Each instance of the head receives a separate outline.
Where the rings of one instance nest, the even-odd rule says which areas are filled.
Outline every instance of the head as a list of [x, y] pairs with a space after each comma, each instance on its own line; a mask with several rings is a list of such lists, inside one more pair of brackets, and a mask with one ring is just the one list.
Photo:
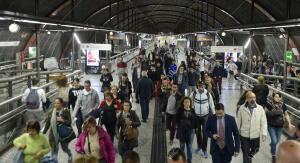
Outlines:
[[156, 65], [157, 67], [161, 67], [161, 63], [159, 62], [157, 62]]
[[184, 66], [182, 64], [179, 68], [179, 73], [184, 73]]
[[173, 148], [169, 151], [168, 156], [168, 163], [187, 163], [186, 157], [184, 151], [182, 149], [178, 148]]
[[217, 66], [220, 66], [220, 62], [218, 60], [216, 63]]
[[62, 76], [58, 77], [57, 81], [56, 79], [56, 84], [60, 87], [64, 87], [68, 86], [68, 80], [66, 76], [64, 75], [60, 75]]
[[224, 114], [224, 105], [221, 103], [217, 103], [215, 106], [216, 115], [218, 118], [222, 118]]
[[140, 163], [140, 159], [138, 153], [134, 151], [128, 150], [130, 151], [127, 151], [123, 154], [122, 159], [122, 163]]
[[75, 78], [72, 83], [73, 83], [73, 86], [76, 87], [76, 88], [80, 86], [80, 79], [79, 78]]
[[134, 63], [137, 63], [138, 61], [138, 59], [136, 58], [134, 58]]
[[266, 83], [265, 78], [263, 76], [259, 76], [258, 79], [258, 85], [265, 85]]
[[120, 57], [119, 60], [121, 62], [123, 62], [123, 57]]
[[174, 65], [176, 61], [173, 59], [172, 60], [172, 64]]
[[151, 66], [151, 71], [155, 71], [156, 69], [154, 65]]
[[198, 83], [197, 87], [199, 92], [202, 93], [204, 92], [205, 88], [205, 83], [201, 82], [202, 83]]
[[163, 74], [161, 74], [160, 77], [161, 80], [165, 80], [166, 78], [167, 77]]
[[119, 88], [115, 85], [112, 85], [111, 88], [111, 92], [114, 93], [112, 94], [117, 93], [118, 89]]
[[63, 108], [63, 99], [59, 97], [55, 99], [54, 102], [54, 108], [58, 109], [59, 110]]
[[92, 134], [92, 135], [96, 133], [96, 119], [93, 117], [91, 116], [89, 117], [84, 121], [83, 126], [83, 130], [87, 132], [88, 134]]
[[108, 68], [105, 68], [103, 72], [106, 76], [107, 75], [109, 71], [108, 72]]
[[194, 72], [194, 67], [191, 67], [189, 68], [190, 72]]
[[172, 92], [173, 94], [177, 92], [178, 88], [178, 87], [177, 83], [173, 83], [172, 86]]
[[287, 65], [287, 72], [290, 72], [291, 70], [291, 66], [289, 65]]
[[142, 77], [147, 77], [147, 72], [146, 71], [142, 71]]
[[192, 101], [190, 97], [184, 97], [183, 100], [183, 106], [185, 109], [189, 109], [187, 108], [191, 109], [191, 107]]
[[300, 162], [300, 143], [298, 141], [292, 140], [287, 140], [279, 145], [279, 147], [277, 151], [276, 163], [296, 163]]
[[209, 77], [205, 78], [205, 84], [209, 85], [210, 83], [211, 85], [211, 79], [212, 78]]
[[123, 103], [123, 109], [125, 112], [129, 112], [131, 110], [132, 106], [131, 102], [129, 100], [125, 100]]
[[155, 59], [159, 59], [159, 55], [155, 55]]
[[246, 97], [246, 101], [249, 103], [247, 104], [254, 105], [256, 102], [256, 96], [252, 91], [248, 91], [250, 92], [247, 92]]
[[84, 83], [84, 87], [86, 91], [90, 91], [91, 88], [91, 84], [90, 80], [86, 80]]
[[123, 73], [122, 76], [122, 81], [125, 82], [126, 81], [128, 77], [127, 73]]
[[113, 100], [113, 94], [109, 91], [105, 91], [104, 93], [104, 97], [106, 101], [110, 101], [109, 102]]
[[35, 136], [39, 133], [40, 129], [40, 125], [38, 121], [28, 121], [26, 124], [27, 128], [27, 132], [29, 135], [30, 136]]
[[269, 74], [270, 73], [270, 69], [268, 68], [266, 68], [266, 74]]
[[272, 95], [274, 102], [280, 102], [281, 98], [281, 94], [278, 92], [274, 92]]
[[40, 85], [40, 82], [38, 78], [33, 78], [32, 81], [32, 86], [37, 87], [41, 86]]

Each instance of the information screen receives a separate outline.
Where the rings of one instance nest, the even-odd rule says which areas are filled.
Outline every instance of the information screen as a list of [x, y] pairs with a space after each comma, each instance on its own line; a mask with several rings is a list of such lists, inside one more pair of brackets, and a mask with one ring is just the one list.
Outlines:
[[87, 66], [99, 66], [100, 61], [99, 54], [99, 50], [87, 50]]

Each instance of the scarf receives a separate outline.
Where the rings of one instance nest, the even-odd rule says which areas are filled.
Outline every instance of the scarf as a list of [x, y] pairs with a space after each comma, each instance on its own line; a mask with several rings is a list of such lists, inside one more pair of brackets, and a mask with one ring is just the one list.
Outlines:
[[56, 108], [54, 108], [52, 113], [51, 122], [51, 126], [54, 137], [54, 139], [56, 143], [57, 145], [59, 141], [59, 135], [57, 130], [57, 126], [56, 113]]

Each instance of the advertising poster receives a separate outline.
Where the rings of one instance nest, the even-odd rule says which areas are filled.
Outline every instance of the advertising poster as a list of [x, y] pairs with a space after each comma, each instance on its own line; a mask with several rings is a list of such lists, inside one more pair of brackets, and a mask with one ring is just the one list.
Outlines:
[[29, 47], [29, 58], [35, 58], [36, 56], [36, 47]]
[[87, 50], [87, 66], [99, 66], [100, 61], [99, 54], [99, 50]]

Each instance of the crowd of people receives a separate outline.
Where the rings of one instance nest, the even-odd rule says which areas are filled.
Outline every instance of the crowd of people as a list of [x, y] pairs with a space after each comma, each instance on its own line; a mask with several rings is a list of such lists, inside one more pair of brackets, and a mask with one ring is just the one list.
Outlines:
[[[233, 156], [237, 157], [242, 149], [243, 163], [251, 163], [254, 156], [259, 150], [260, 140], [265, 141], [269, 131], [271, 139], [271, 147], [272, 161], [283, 159], [276, 152], [276, 146], [279, 142], [286, 118], [289, 130], [293, 128], [285, 105], [281, 102], [279, 93], [273, 93], [273, 101], [268, 102], [267, 98], [269, 91], [263, 76], [258, 78], [258, 83], [252, 90], [248, 90], [242, 95], [237, 104], [236, 118], [224, 112], [225, 108], [220, 99], [222, 92], [222, 78], [227, 75], [230, 88], [234, 79], [241, 71], [241, 59], [234, 62], [232, 58], [228, 60], [227, 69], [213, 56], [207, 61], [202, 55], [199, 60], [195, 53], [187, 51], [184, 61], [179, 62], [180, 49], [174, 45], [160, 48], [156, 46], [147, 56], [146, 50], [142, 49], [131, 65], [132, 80], [128, 79], [127, 64], [121, 56], [117, 65], [117, 73], [118, 79], [113, 78], [112, 74], [105, 68], [100, 78], [102, 85], [100, 92], [104, 93], [104, 99], [100, 99], [96, 90], [92, 88], [90, 80], [86, 80], [82, 87], [78, 78], [72, 81], [71, 89], [66, 76], [62, 75], [56, 81], [58, 88], [57, 97], [53, 102], [53, 108], [44, 110], [43, 105], [47, 100], [45, 93], [40, 87], [38, 78], [32, 79], [32, 87], [27, 89], [23, 95], [22, 101], [26, 103], [27, 132], [14, 140], [15, 147], [23, 151], [25, 155], [24, 162], [28, 163], [58, 161], [59, 143], [64, 152], [68, 155], [68, 162], [73, 162], [72, 153], [68, 146], [72, 140], [77, 139], [75, 149], [78, 154], [74, 162], [88, 162], [115, 163], [116, 153], [123, 157], [123, 163], [136, 163], [140, 162], [138, 155], [134, 150], [138, 145], [139, 127], [144, 123], [148, 122], [150, 100], [156, 98], [161, 115], [161, 121], [169, 132], [169, 145], [173, 146], [175, 139], [179, 140], [180, 148], [173, 148], [168, 154], [168, 162], [192, 162], [193, 142], [196, 134], [197, 146], [195, 153], [201, 153], [206, 159], [210, 153], [213, 163], [230, 163]], [[254, 72], [262, 73], [266, 71], [260, 60]], [[141, 118], [136, 112], [132, 102], [140, 103]], [[300, 140], [300, 126], [291, 139]], [[76, 121], [77, 136], [72, 127], [72, 121]], [[270, 70], [274, 63], [267, 59], [267, 65]], [[207, 150], [208, 137], [211, 141], [209, 154]], [[117, 139], [118, 145], [117, 150], [115, 150], [113, 143]], [[119, 81], [117, 85], [110, 84], [115, 80]], [[48, 140], [44, 135], [49, 129]], [[44, 156], [51, 151], [51, 157]], [[284, 144], [279, 153], [283, 154]], [[45, 125], [42, 132], [40, 134], [41, 126]], [[185, 147], [187, 152], [187, 158], [184, 152]]]

